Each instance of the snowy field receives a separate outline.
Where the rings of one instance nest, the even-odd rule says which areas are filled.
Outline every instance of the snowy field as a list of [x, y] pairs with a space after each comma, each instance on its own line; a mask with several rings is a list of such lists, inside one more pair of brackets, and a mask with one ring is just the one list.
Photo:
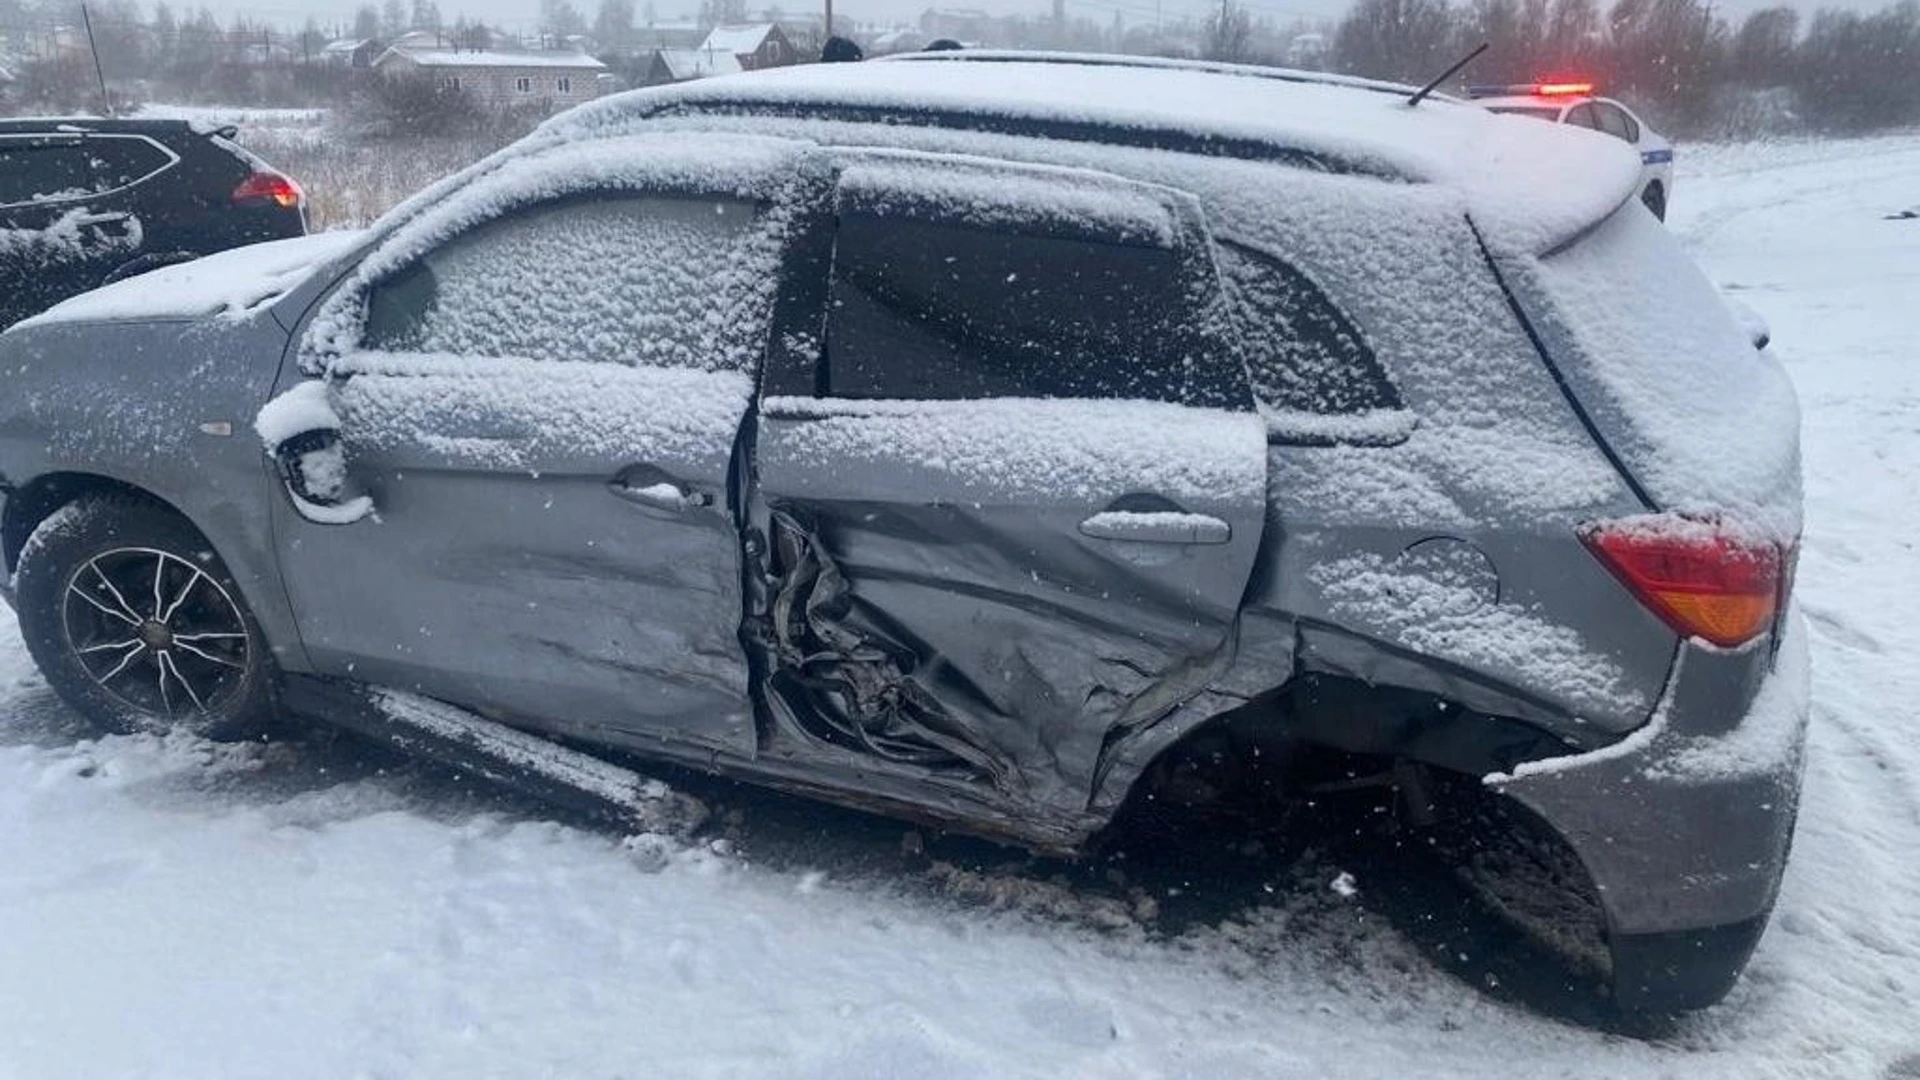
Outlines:
[[1333, 849], [1288, 868], [1267, 901], [1234, 905], [1219, 918], [1167, 925], [1175, 890], [1063, 889], [1048, 871], [993, 869], [1016, 856], [963, 849], [983, 870], [899, 854], [904, 827], [716, 790], [736, 807], [731, 844], [624, 849], [617, 837], [551, 822], [535, 809], [341, 743], [217, 748], [184, 740], [86, 739], [33, 671], [10, 617], [0, 618], [0, 1078], [817, 1077], [821, 1078], [1340, 1077], [1803, 1077], [1920, 1080], [1920, 632], [1912, 616], [1920, 595], [1920, 220], [1886, 220], [1920, 204], [1920, 137], [1683, 153], [1672, 223], [1717, 280], [1766, 316], [1803, 397], [1809, 510], [1798, 597], [1813, 630], [1816, 709], [1799, 837], [1778, 913], [1747, 975], [1727, 1003], [1647, 1039], [1601, 1032], [1516, 1003], [1496, 985], [1499, 962], [1401, 930], [1391, 895], [1419, 891]]

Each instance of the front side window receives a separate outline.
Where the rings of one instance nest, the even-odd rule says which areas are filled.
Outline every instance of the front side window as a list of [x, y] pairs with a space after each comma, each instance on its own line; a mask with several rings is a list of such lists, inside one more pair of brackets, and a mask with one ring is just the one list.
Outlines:
[[1375, 354], [1353, 323], [1310, 278], [1286, 263], [1248, 246], [1221, 240], [1218, 247], [1229, 303], [1232, 343], [1240, 351], [1258, 400], [1269, 409], [1321, 416], [1356, 414], [1401, 407], [1400, 399]]
[[764, 340], [778, 255], [754, 226], [759, 213], [755, 204], [715, 198], [635, 196], [563, 201], [525, 210], [460, 235], [371, 287], [361, 345], [379, 351], [616, 364], [707, 370], [749, 370]]
[[1571, 108], [1563, 122], [1574, 125], [1596, 130], [1600, 130], [1600, 122], [1592, 104], [1582, 104]]
[[1178, 250], [1163, 247], [911, 216], [843, 210], [835, 250], [827, 323], [827, 395], [837, 398], [935, 400], [1005, 397], [1138, 399], [1245, 408], [1244, 387], [1223, 376], [1217, 343], [1205, 333], [1207, 288]]

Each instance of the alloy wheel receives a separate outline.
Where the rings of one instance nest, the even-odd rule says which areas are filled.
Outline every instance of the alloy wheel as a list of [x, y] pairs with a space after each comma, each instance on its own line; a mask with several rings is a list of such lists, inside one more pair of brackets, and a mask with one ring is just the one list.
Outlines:
[[165, 721], [217, 713], [245, 690], [253, 645], [240, 606], [212, 575], [186, 558], [153, 548], [131, 547], [110, 550], [87, 559], [70, 574], [61, 598], [66, 645], [88, 677], [102, 690], [142, 715]]

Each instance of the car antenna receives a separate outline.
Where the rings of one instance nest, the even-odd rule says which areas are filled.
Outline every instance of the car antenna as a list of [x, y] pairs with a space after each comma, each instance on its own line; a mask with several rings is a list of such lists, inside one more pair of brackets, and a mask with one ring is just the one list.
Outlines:
[[1484, 42], [1411, 96], [1406, 103], [1409, 108], [1416, 107], [1439, 86], [1464, 68], [1473, 60], [1490, 47], [1490, 42]]
[[103, 116], [111, 118], [113, 114], [112, 101], [108, 93], [100, 58], [91, 25], [90, 15], [84, 2], [80, 7], [88, 43], [89, 52], [91, 53], [102, 100]]

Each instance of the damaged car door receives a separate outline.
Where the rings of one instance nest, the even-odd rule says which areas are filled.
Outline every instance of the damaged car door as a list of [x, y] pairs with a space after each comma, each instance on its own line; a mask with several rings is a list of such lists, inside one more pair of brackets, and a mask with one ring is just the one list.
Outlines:
[[1103, 748], [1124, 730], [1155, 721], [1203, 686], [1230, 655], [1237, 611], [1260, 549], [1266, 514], [1266, 443], [1244, 371], [1220, 332], [1221, 291], [1201, 210], [1182, 193], [1093, 174], [928, 158], [859, 160], [845, 167], [818, 242], [817, 277], [799, 282], [815, 312], [806, 346], [771, 359], [759, 414], [752, 538], [767, 584], [747, 623], [765, 654], [766, 700], [786, 750], [872, 777], [894, 775], [1018, 812], [1010, 829], [1035, 834], [1084, 809]]
[[319, 672], [415, 690], [494, 714], [614, 742], [672, 738], [700, 749], [738, 751], [752, 746], [746, 660], [737, 635], [741, 606], [739, 535], [727, 490], [736, 441], [751, 402], [779, 254], [764, 202], [679, 191], [597, 191], [514, 206], [515, 193], [478, 191], [465, 205], [510, 204], [511, 210], [448, 236], [399, 234], [361, 263], [393, 266], [357, 274], [319, 306], [317, 331], [350, 341], [324, 364], [350, 482], [373, 512], [345, 524], [290, 497], [275, 501], [285, 580], [309, 657]]
[[110, 273], [138, 254], [144, 241], [142, 222], [132, 211], [129, 187], [178, 160], [160, 145], [137, 136], [93, 135], [74, 132], [49, 132], [42, 134], [0, 136], [0, 330], [65, 298], [101, 285]]

